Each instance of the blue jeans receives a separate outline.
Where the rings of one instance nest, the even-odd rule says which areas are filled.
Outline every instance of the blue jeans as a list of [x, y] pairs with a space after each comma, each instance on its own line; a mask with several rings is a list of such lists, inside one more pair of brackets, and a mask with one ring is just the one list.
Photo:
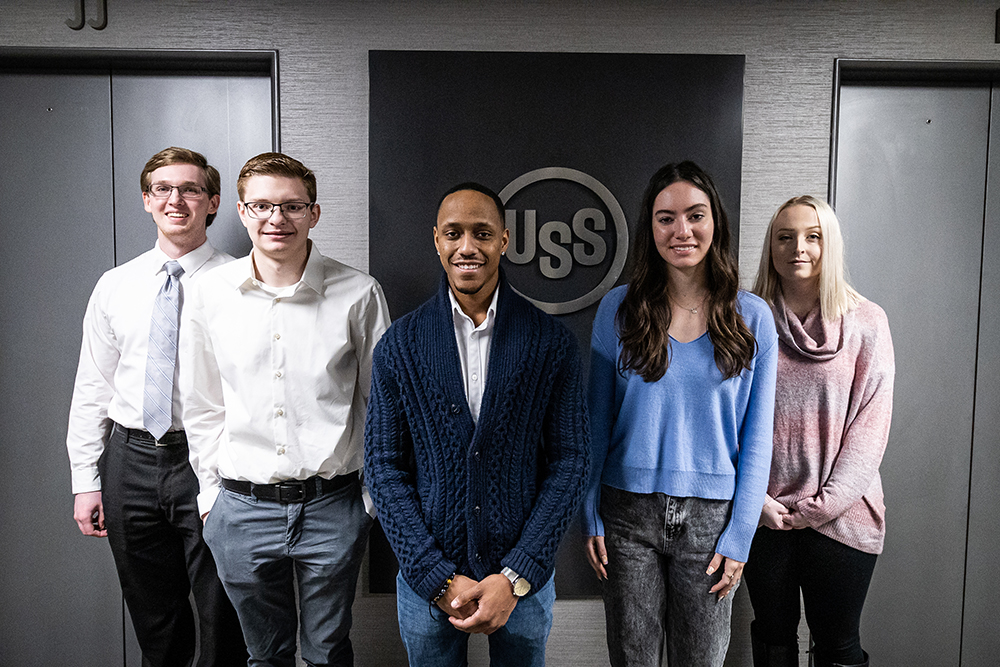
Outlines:
[[[397, 577], [397, 605], [400, 633], [407, 652], [411, 667], [464, 667], [468, 666], [467, 655], [468, 634], [453, 627], [444, 612], [414, 592], [399, 573]], [[491, 667], [544, 667], [546, 643], [552, 623], [552, 609], [555, 598], [554, 575], [542, 588], [518, 601], [505, 626], [488, 636]]]
[[689, 667], [717, 667], [723, 664], [729, 643], [732, 592], [720, 601], [708, 590], [721, 579], [723, 567], [710, 576], [706, 570], [715, 553], [716, 544], [728, 521], [732, 501], [667, 496], [661, 493], [638, 494], [605, 486], [601, 490], [600, 512], [605, 526], [605, 542], [608, 554], [607, 579], [603, 587], [610, 661], [614, 667], [660, 667], [665, 645], [669, 665]]
[[797, 633], [800, 617], [800, 586], [807, 620], [815, 645], [814, 654], [816, 665], [856, 665], [864, 663], [866, 657], [860, 643], [860, 617], [878, 556], [857, 550], [810, 529], [782, 531], [761, 527], [756, 532], [745, 574], [755, 619], [751, 626], [753, 637], [767, 645], [797, 647]]
[[236, 609], [247, 643], [251, 666], [294, 667], [296, 647], [296, 578], [301, 622], [301, 655], [307, 665], [353, 665], [353, 651], [349, 636], [352, 605], [371, 521], [365, 510], [358, 481], [305, 503], [282, 504], [246, 496], [223, 489], [209, 514], [203, 534], [215, 557], [221, 580]]

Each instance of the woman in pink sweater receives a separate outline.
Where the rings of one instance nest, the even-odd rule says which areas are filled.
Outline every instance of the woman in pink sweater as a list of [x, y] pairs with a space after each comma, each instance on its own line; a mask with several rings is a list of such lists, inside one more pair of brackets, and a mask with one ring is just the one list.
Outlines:
[[797, 667], [800, 588], [814, 645], [815, 666], [868, 665], [868, 657], [861, 647], [859, 629], [861, 612], [877, 556], [883, 549], [885, 508], [878, 469], [887, 443], [891, 417], [894, 368], [893, 349], [885, 312], [852, 289], [844, 278], [842, 238], [837, 218], [828, 204], [808, 195], [787, 200], [774, 215], [768, 229], [754, 291], [773, 307], [779, 339], [773, 454], [768, 491], [745, 573], [755, 617], [751, 626], [754, 666]]

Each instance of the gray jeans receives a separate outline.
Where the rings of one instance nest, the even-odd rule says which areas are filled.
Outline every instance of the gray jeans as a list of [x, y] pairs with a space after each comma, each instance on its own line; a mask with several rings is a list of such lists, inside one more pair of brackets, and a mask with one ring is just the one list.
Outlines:
[[353, 666], [353, 649], [349, 636], [356, 585], [372, 520], [366, 513], [358, 480], [349, 485], [306, 502], [285, 504], [223, 490], [210, 511], [204, 529], [204, 537], [216, 559], [219, 576], [236, 609], [250, 653], [250, 666], [295, 667], [296, 633], [300, 622], [301, 657], [308, 665]]
[[732, 501], [674, 497], [660, 493], [639, 494], [603, 486], [600, 511], [605, 527], [605, 541], [608, 554], [607, 579], [603, 591], [606, 613], [609, 654], [613, 667], [660, 667], [665, 644], [669, 666], [674, 667], [717, 667], [722, 665], [729, 645], [732, 592], [720, 601], [708, 590], [721, 579], [722, 567], [709, 576], [706, 570], [715, 553], [716, 544], [728, 521]]

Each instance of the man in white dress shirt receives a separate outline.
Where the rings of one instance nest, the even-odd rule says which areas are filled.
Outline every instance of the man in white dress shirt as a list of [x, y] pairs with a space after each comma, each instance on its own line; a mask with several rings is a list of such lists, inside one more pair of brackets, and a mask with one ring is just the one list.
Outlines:
[[307, 236], [320, 218], [314, 173], [292, 157], [267, 152], [246, 162], [238, 179], [239, 214], [254, 246], [250, 255], [208, 274], [185, 307], [181, 346], [184, 422], [191, 440], [191, 461], [200, 481], [199, 507], [205, 520], [205, 538], [216, 557], [221, 578], [239, 616], [253, 664], [293, 667], [296, 649], [296, 592], [299, 603], [301, 657], [310, 665], [353, 665], [353, 652], [349, 636], [356, 583], [371, 522], [359, 476], [363, 461], [363, 434], [374, 345], [388, 325], [388, 310], [379, 284], [368, 275], [323, 256]]
[[176, 377], [177, 310], [182, 306], [185, 292], [210, 269], [233, 259], [209, 245], [205, 229], [214, 219], [220, 200], [220, 174], [197, 152], [171, 146], [150, 158], [140, 176], [144, 205], [158, 228], [155, 248], [105, 273], [96, 285], [84, 317], [82, 347], [70, 413], [67, 444], [71, 464], [75, 520], [84, 536], [108, 537], [121, 584], [146, 665], [173, 667], [191, 664], [195, 654], [195, 625], [188, 592], [194, 593], [201, 639], [198, 666], [246, 665], [246, 651], [236, 616], [219, 582], [213, 557], [202, 539], [197, 503], [198, 482], [189, 464]]

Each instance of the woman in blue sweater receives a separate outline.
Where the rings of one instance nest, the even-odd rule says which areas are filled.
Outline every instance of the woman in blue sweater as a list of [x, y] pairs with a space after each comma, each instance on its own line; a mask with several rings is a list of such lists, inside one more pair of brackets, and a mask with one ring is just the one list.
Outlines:
[[738, 289], [738, 272], [730, 251], [728, 222], [712, 179], [693, 162], [667, 165], [655, 173], [646, 189], [631, 253], [630, 284], [614, 289], [602, 300], [593, 327], [589, 401], [593, 439], [592, 474], [584, 511], [587, 558], [603, 583], [609, 652], [613, 667], [658, 666], [665, 646], [669, 664], [690, 667], [722, 665], [728, 647], [732, 592], [738, 584], [758, 521], [768, 480], [772, 441], [777, 338], [771, 311], [760, 298]]

